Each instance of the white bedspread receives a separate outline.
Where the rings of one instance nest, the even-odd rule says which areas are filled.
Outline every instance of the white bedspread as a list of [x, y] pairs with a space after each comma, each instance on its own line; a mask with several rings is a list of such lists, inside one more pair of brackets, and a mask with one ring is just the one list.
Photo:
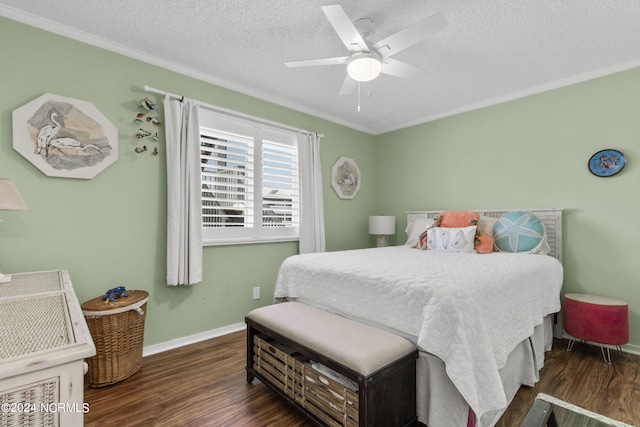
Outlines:
[[560, 294], [563, 278], [563, 266], [553, 257], [542, 255], [494, 253], [485, 255], [416, 250], [405, 246], [291, 256], [282, 264], [275, 289], [275, 298], [286, 297], [321, 305], [340, 313], [380, 324], [417, 338], [419, 348], [440, 357], [445, 363], [447, 374], [478, 417], [489, 411], [502, 409], [507, 404], [498, 371], [505, 363], [508, 355], [518, 343], [529, 336], [546, 315], [560, 311]]

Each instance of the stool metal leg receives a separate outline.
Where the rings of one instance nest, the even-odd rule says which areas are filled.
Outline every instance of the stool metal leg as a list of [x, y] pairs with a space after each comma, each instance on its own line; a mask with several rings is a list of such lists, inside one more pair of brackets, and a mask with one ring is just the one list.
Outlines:
[[575, 342], [575, 340], [570, 338], [567, 346], [567, 350], [565, 351], [571, 352], [573, 349]]
[[[601, 349], [601, 350], [605, 363], [610, 364], [612, 364], [611, 359], [609, 346], [600, 345]], [[620, 357], [625, 358], [624, 353], [622, 350], [621, 345], [616, 345], [615, 348], [617, 350]], [[606, 348], [606, 354], [605, 351], [605, 346]]]
[[600, 345], [602, 346], [600, 346], [605, 363], [609, 364], [609, 365], [611, 364], [611, 360], [610, 351], [608, 345], [606, 348], [606, 354], [605, 351], [605, 346]]

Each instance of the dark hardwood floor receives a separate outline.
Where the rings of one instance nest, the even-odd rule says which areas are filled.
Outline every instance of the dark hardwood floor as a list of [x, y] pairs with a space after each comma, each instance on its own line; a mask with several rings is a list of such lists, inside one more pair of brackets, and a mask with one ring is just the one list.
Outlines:
[[538, 393], [544, 393], [594, 412], [599, 413], [616, 420], [640, 427], [640, 356], [625, 353], [622, 358], [617, 351], [611, 353], [612, 365], [605, 364], [598, 346], [576, 343], [572, 352], [566, 352], [567, 340], [556, 340], [551, 352], [546, 353], [545, 366], [541, 371], [540, 381], [533, 387], [521, 387], [509, 407], [496, 426], [501, 427], [519, 426]]
[[[245, 332], [237, 332], [232, 334], [147, 357], [141, 370], [126, 380], [115, 385], [93, 389], [85, 387], [85, 400], [89, 405], [89, 411], [85, 416], [85, 425], [89, 427], [166, 426], [313, 426], [305, 418], [278, 396], [256, 379], [251, 385], [246, 382], [245, 365]], [[566, 341], [559, 340], [554, 343], [554, 349], [547, 354], [540, 381], [534, 388], [522, 387], [497, 425], [499, 427], [516, 427], [520, 425], [537, 394], [542, 392], [621, 421], [640, 427], [640, 356], [626, 354], [624, 358], [612, 353], [613, 365], [606, 365], [603, 361], [598, 347], [577, 344], [573, 353], [565, 352]]]

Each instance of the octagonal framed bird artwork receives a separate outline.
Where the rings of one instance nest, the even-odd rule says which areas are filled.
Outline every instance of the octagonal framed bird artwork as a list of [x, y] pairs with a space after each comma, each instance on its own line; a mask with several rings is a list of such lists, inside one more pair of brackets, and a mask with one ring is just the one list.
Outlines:
[[46, 175], [52, 177], [91, 179], [115, 162], [118, 156], [118, 130], [91, 102], [47, 93], [33, 100], [13, 111], [13, 148]]
[[331, 171], [331, 183], [332, 187], [340, 199], [353, 199], [359, 191], [361, 186], [361, 172], [354, 159], [348, 157], [340, 156], [333, 165]]

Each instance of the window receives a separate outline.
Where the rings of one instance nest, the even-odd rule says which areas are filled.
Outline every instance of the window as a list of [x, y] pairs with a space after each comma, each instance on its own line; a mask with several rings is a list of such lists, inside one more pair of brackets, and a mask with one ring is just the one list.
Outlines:
[[239, 243], [269, 241], [297, 240], [299, 231], [299, 182], [297, 148], [297, 133], [209, 111], [202, 109], [200, 113], [202, 202], [203, 242], [209, 244]]

